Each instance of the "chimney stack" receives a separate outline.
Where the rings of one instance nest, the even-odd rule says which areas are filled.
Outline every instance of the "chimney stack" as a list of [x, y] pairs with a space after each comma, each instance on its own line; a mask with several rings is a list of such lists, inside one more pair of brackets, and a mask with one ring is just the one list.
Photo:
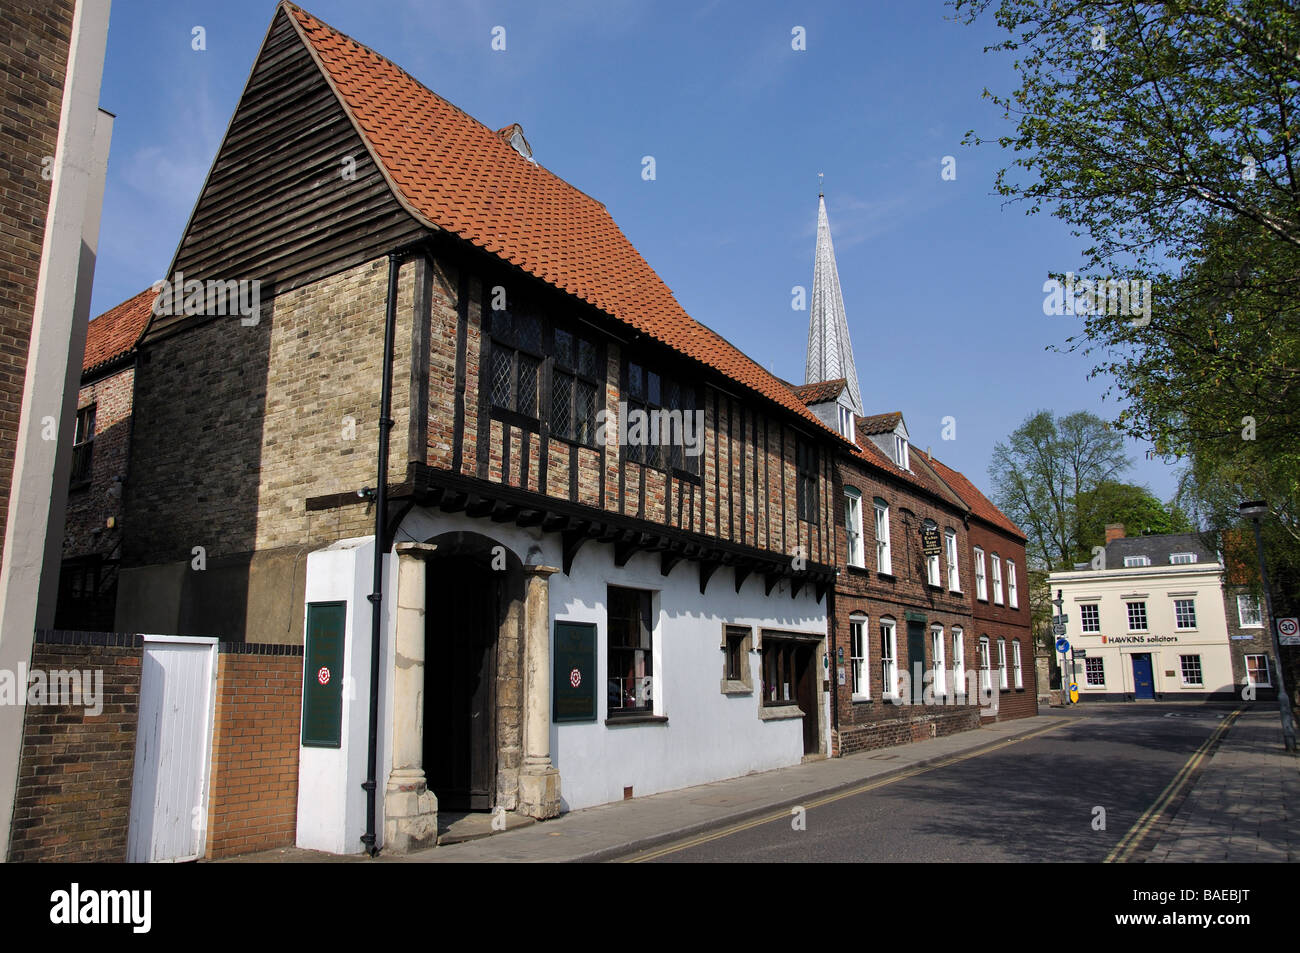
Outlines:
[[1105, 542], [1108, 544], [1117, 539], [1125, 538], [1125, 525], [1121, 523], [1113, 523], [1105, 525]]

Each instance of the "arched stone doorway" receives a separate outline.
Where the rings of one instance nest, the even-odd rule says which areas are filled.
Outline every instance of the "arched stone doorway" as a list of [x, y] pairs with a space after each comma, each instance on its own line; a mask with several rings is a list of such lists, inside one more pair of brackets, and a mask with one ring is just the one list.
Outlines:
[[435, 548], [426, 560], [425, 638], [426, 682], [424, 705], [423, 760], [429, 786], [443, 811], [490, 810], [499, 805], [510, 811], [515, 807], [521, 751], [522, 701], [521, 633], [525, 572], [515, 552], [486, 536], [462, 531], [438, 535], [427, 542]]

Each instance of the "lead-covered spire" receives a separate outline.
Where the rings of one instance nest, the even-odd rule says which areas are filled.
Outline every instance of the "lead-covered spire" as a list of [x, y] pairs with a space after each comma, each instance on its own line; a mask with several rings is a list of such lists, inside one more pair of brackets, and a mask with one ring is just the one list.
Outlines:
[[824, 196], [819, 196], [819, 203], [813, 289], [805, 375], [805, 383], [815, 383], [845, 378], [846, 393], [855, 415], [863, 414], [857, 374], [840, 286]]

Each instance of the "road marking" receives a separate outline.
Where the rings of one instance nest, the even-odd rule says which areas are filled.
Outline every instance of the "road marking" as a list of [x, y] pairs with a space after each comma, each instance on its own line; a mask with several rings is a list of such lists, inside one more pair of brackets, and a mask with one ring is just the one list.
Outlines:
[[1182, 791], [1209, 751], [1231, 727], [1244, 708], [1238, 708], [1217, 726], [1215, 730], [1190, 757], [1157, 799], [1126, 833], [1106, 857], [1103, 863], [1125, 863], [1129, 860], [1172, 802]]
[[[1076, 718], [1061, 722], [963, 754], [951, 756], [931, 764], [909, 769], [887, 778], [869, 782], [799, 805], [807, 810], [874, 790], [992, 752], [1016, 743], [1034, 738], [1065, 726], [1080, 724], [1090, 719]], [[618, 863], [641, 863], [732, 835], [747, 830], [791, 817], [790, 809], [786, 808], [779, 811], [700, 835], [657, 849], [614, 861]]]

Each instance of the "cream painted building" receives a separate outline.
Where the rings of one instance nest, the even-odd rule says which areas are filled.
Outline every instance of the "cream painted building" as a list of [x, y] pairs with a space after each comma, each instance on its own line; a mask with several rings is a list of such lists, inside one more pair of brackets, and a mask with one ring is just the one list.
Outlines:
[[1217, 554], [1208, 550], [1197, 533], [1125, 538], [1122, 526], [1109, 527], [1104, 559], [1072, 571], [1052, 573], [1049, 578], [1053, 597], [1061, 596], [1074, 663], [1072, 680], [1077, 686], [1081, 700], [1230, 700], [1236, 697], [1231, 656], [1231, 644], [1222, 594], [1224, 567]]

